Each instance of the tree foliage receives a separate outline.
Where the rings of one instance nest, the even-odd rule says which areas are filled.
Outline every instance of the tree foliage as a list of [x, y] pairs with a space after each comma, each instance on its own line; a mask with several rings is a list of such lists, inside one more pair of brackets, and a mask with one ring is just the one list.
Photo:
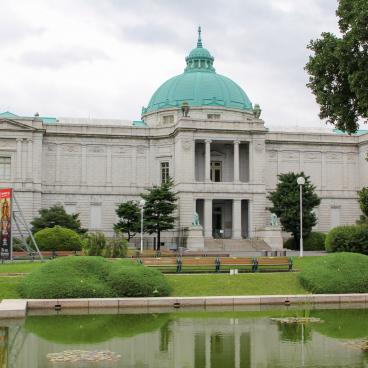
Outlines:
[[135, 236], [140, 230], [140, 209], [136, 201], [126, 201], [128, 202], [121, 203], [116, 210], [117, 216], [118, 214], [119, 219], [118, 223], [114, 224], [114, 230], [121, 232], [127, 235], [128, 241], [129, 242], [131, 238]]
[[337, 11], [338, 21], [341, 37], [328, 32], [322, 34], [320, 39], [312, 40], [307, 47], [314, 52], [305, 67], [310, 77], [307, 85], [312, 91], [320, 108], [320, 118], [325, 119], [337, 128], [350, 133], [356, 132], [359, 127], [359, 121], [368, 119], [368, 0], [340, 0]]
[[273, 207], [269, 208], [269, 211], [276, 214], [279, 218], [282, 225], [285, 231], [292, 233], [296, 244], [299, 244], [300, 234], [300, 191], [299, 186], [297, 183], [297, 178], [301, 176], [305, 178], [305, 184], [303, 185], [302, 196], [303, 222], [303, 238], [310, 234], [312, 227], [316, 225], [317, 220], [313, 209], [320, 204], [320, 199], [315, 192], [315, 186], [310, 182], [310, 178], [303, 173], [291, 173], [287, 173], [278, 175], [279, 181], [277, 185], [276, 190], [268, 195], [268, 199], [272, 202]]
[[358, 192], [358, 200], [360, 207], [361, 211], [362, 211], [364, 216], [362, 217], [360, 221], [366, 222], [368, 218], [368, 187], [364, 187], [359, 191]]
[[51, 228], [57, 225], [66, 228], [70, 229], [80, 234], [84, 234], [87, 230], [82, 228], [78, 213], [69, 215], [66, 212], [62, 205], [57, 204], [49, 208], [44, 208], [39, 211], [39, 217], [35, 217], [31, 222], [32, 227], [31, 232], [35, 233], [45, 228]]
[[176, 203], [177, 199], [177, 195], [173, 190], [173, 183], [172, 179], [170, 179], [159, 186], [154, 186], [148, 190], [148, 193], [141, 194], [141, 196], [146, 202], [144, 209], [144, 230], [150, 234], [156, 233], [157, 237], [157, 249], [160, 250], [160, 241], [161, 231], [170, 230], [174, 228], [175, 217], [173, 213], [177, 207]]

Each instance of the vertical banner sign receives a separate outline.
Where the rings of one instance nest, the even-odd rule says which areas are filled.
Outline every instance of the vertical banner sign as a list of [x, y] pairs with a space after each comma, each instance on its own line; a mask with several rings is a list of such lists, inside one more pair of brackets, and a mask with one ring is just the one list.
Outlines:
[[0, 258], [3, 260], [11, 260], [11, 227], [12, 215], [11, 211], [12, 207], [12, 189], [0, 189]]

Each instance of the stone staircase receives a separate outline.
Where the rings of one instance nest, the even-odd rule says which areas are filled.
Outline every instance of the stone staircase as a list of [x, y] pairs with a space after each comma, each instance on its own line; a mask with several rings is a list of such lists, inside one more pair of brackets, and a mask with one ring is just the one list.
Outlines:
[[253, 239], [239, 239], [241, 240], [233, 239], [205, 239], [204, 242], [205, 249], [208, 251], [254, 251], [271, 250], [270, 246], [263, 240], [255, 238]]

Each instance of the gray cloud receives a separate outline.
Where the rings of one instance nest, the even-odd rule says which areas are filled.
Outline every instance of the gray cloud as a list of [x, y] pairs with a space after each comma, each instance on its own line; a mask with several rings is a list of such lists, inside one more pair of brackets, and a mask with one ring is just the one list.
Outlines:
[[58, 69], [67, 66], [82, 62], [87, 62], [91, 63], [98, 60], [108, 60], [109, 58], [105, 53], [97, 49], [88, 49], [79, 47], [77, 48], [71, 48], [43, 50], [33, 50], [27, 51], [21, 54], [19, 60], [20, 63], [33, 68], [39, 68]]

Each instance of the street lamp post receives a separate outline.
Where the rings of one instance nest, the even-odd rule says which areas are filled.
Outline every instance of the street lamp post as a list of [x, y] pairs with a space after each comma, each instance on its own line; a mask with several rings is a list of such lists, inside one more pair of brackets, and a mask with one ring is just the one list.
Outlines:
[[141, 237], [140, 252], [143, 253], [143, 225], [144, 211], [144, 207], [146, 203], [147, 202], [143, 199], [138, 203], [140, 204], [141, 212]]
[[297, 178], [297, 184], [299, 185], [300, 199], [300, 257], [303, 257], [303, 224], [302, 205], [302, 187], [305, 183], [305, 178], [301, 176]]

